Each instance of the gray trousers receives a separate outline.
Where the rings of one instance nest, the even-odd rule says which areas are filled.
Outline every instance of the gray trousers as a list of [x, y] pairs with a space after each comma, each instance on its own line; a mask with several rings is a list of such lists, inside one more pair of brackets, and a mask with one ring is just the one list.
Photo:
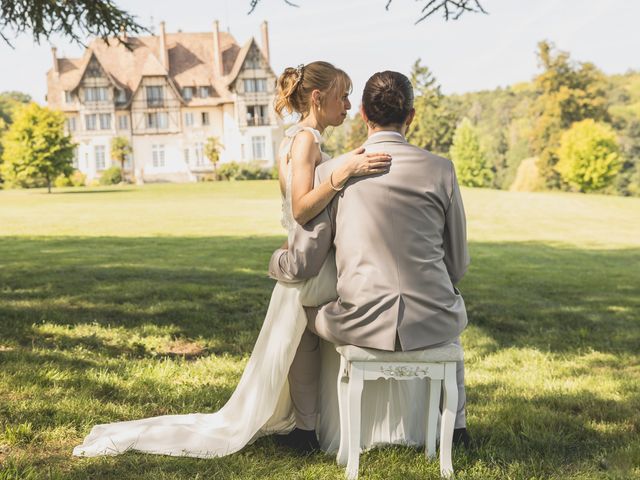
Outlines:
[[[304, 430], [314, 430], [316, 426], [318, 407], [318, 382], [320, 370], [320, 342], [318, 334], [307, 328], [302, 337], [290, 369], [288, 378], [297, 427]], [[457, 366], [458, 405], [455, 428], [466, 428], [466, 415], [465, 411], [466, 397], [464, 382], [464, 361], [459, 361]], [[460, 345], [460, 339], [456, 338], [453, 342]]]

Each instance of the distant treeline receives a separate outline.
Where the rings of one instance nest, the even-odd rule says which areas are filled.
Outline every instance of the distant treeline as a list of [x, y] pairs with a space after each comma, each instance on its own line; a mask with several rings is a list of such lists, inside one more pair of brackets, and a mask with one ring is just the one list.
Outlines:
[[[411, 78], [414, 85], [416, 116], [408, 135], [410, 142], [453, 160], [461, 183], [471, 186], [518, 190], [563, 190], [640, 196], [640, 72], [629, 71], [625, 74], [607, 76], [591, 63], [572, 61], [568, 52], [557, 51], [549, 42], [540, 42], [537, 53], [542, 70], [532, 81], [493, 90], [454, 95], [444, 95], [432, 72], [418, 60], [413, 65]], [[366, 138], [366, 126], [357, 115], [327, 135], [324, 149], [333, 155], [358, 147]]]

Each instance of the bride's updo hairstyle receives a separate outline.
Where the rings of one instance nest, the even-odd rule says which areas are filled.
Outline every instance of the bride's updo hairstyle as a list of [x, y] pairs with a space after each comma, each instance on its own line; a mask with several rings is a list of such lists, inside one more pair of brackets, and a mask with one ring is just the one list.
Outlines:
[[305, 65], [301, 65], [296, 68], [287, 67], [277, 80], [276, 95], [274, 106], [276, 112], [282, 117], [286, 113], [291, 114], [298, 113], [304, 118], [311, 112], [312, 106], [311, 93], [315, 90], [320, 90], [320, 107], [329, 94], [351, 90], [352, 84], [350, 77], [342, 70], [335, 67], [330, 63], [322, 61], [316, 61]]
[[390, 71], [377, 72], [370, 77], [366, 84], [363, 92], [362, 101], [363, 108], [369, 123], [376, 127], [399, 126], [403, 124], [409, 115], [413, 107], [414, 95], [410, 80], [404, 75], [398, 72]]

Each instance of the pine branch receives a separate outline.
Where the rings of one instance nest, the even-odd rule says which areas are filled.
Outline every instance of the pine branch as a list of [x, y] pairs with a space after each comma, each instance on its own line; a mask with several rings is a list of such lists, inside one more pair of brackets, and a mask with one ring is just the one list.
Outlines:
[[[445, 21], [453, 20], [457, 20], [466, 12], [482, 13], [489, 14], [482, 6], [479, 0], [427, 0], [421, 11], [421, 16], [414, 24], [418, 24], [439, 11], [442, 11]], [[261, 0], [250, 0], [250, 9], [248, 15], [254, 11]], [[388, 12], [393, 0], [387, 0], [385, 8]], [[293, 3], [289, 0], [282, 0], [287, 4], [296, 7], [300, 6]], [[424, 2], [426, 0], [415, 0]]]
[[114, 0], [0, 0], [0, 36], [4, 42], [11, 46], [7, 32], [17, 35], [29, 31], [37, 44], [43, 39], [47, 39], [54, 33], [62, 34], [79, 44], [83, 44], [83, 39], [92, 36], [105, 38], [112, 37], [119, 38], [120, 34], [125, 33], [135, 34], [149, 31], [139, 24], [136, 17], [117, 7]]

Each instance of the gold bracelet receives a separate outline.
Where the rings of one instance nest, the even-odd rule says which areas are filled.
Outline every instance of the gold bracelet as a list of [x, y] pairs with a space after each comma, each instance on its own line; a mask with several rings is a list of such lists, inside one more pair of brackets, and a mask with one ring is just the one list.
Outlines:
[[333, 172], [331, 172], [330, 177], [330, 185], [333, 190], [337, 192], [342, 191], [345, 185], [345, 184], [338, 188], [334, 186], [333, 179], [332, 180]]

